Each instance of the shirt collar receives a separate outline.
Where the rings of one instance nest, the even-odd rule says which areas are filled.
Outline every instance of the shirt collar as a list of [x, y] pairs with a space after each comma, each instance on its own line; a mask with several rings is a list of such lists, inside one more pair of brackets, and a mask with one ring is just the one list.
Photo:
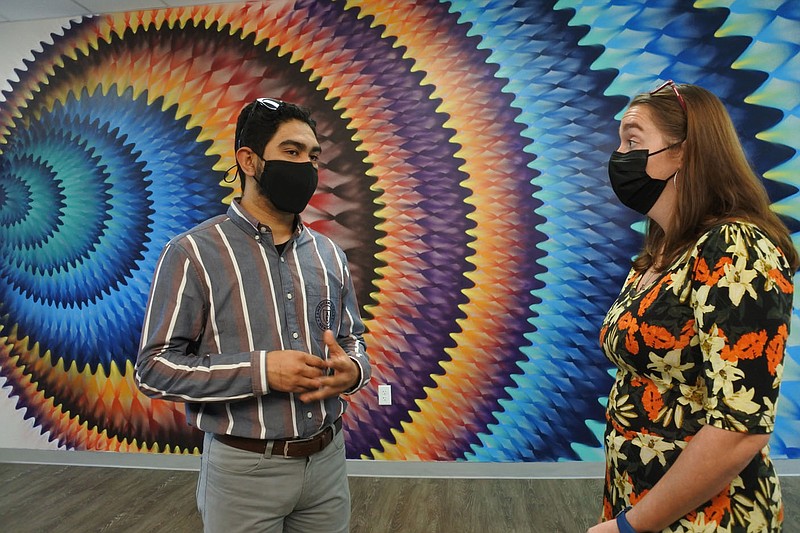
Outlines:
[[[235, 198], [231, 203], [228, 211], [228, 215], [240, 228], [253, 235], [264, 233], [261, 229], [269, 227], [260, 222], [240, 204], [240, 198]], [[300, 215], [295, 215], [295, 227], [292, 236], [290, 240], [297, 238], [305, 231], [305, 228]]]

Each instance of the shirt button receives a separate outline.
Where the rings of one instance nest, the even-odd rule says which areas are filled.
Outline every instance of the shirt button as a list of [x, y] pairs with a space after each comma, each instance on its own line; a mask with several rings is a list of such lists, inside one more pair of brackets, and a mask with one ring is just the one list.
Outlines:
[[287, 293], [287, 297], [290, 301], [292, 298], [292, 293]]
[[307, 413], [307, 418], [311, 419], [312, 417], [312, 413], [310, 412]]
[[260, 232], [262, 233], [266, 233], [268, 231], [267, 227], [263, 226], [260, 228]]
[[258, 235], [255, 235], [254, 237], [256, 241], [260, 241], [260, 235], [256, 234]]
[[299, 338], [299, 334], [297, 332], [293, 332], [292, 335], [293, 338], [295, 339]]
[[285, 258], [281, 256], [280, 259], [281, 262], [284, 263], [285, 263]]

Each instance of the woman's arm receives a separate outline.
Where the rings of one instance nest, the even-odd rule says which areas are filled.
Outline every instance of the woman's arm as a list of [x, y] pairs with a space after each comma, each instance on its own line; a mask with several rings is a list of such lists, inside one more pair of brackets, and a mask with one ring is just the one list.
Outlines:
[[[768, 443], [771, 434], [749, 434], [725, 430], [705, 425], [694, 437], [681, 453], [675, 463], [660, 480], [626, 515], [629, 523], [639, 533], [662, 530], [705, 502], [710, 500], [724, 489]], [[615, 533], [619, 531], [614, 520], [590, 528], [588, 533]]]
[[771, 434], [749, 434], [725, 430], [706, 425], [698, 432], [681, 453], [675, 463], [660, 480], [626, 515], [630, 524], [637, 532], [660, 531], [721, 492], [768, 443]]

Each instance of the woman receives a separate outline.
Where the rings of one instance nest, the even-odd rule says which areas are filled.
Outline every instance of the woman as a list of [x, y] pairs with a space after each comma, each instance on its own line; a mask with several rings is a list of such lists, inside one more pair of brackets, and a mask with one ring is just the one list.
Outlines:
[[618, 368], [607, 406], [606, 461], [603, 520], [589, 532], [702, 531], [781, 531], [783, 508], [778, 479], [768, 455], [768, 443], [773, 426], [792, 307], [793, 275], [799, 260], [786, 228], [770, 210], [767, 193], [749, 165], [731, 121], [720, 100], [700, 87], [669, 82], [650, 93], [636, 96], [622, 118], [619, 131], [620, 145], [609, 161], [610, 183], [622, 203], [649, 217], [644, 246], [603, 323], [600, 339], [605, 354]]

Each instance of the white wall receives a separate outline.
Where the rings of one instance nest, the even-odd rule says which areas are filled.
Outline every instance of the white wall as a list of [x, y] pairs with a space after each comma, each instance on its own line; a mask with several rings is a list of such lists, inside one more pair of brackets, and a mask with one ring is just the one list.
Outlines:
[[[26, 70], [22, 60], [33, 60], [33, 51], [42, 51], [41, 41], [43, 35], [62, 34], [64, 27], [68, 26], [70, 19], [51, 19], [33, 21], [0, 23], [0, 63], [0, 101], [4, 101], [5, 97], [1, 92], [11, 90], [11, 81], [20, 81], [14, 69]], [[40, 428], [34, 428], [32, 419], [24, 420], [25, 411], [16, 408], [17, 398], [10, 398], [11, 389], [4, 377], [0, 377], [0, 448], [56, 449], [56, 445], [48, 441], [46, 436], [40, 435]]]

